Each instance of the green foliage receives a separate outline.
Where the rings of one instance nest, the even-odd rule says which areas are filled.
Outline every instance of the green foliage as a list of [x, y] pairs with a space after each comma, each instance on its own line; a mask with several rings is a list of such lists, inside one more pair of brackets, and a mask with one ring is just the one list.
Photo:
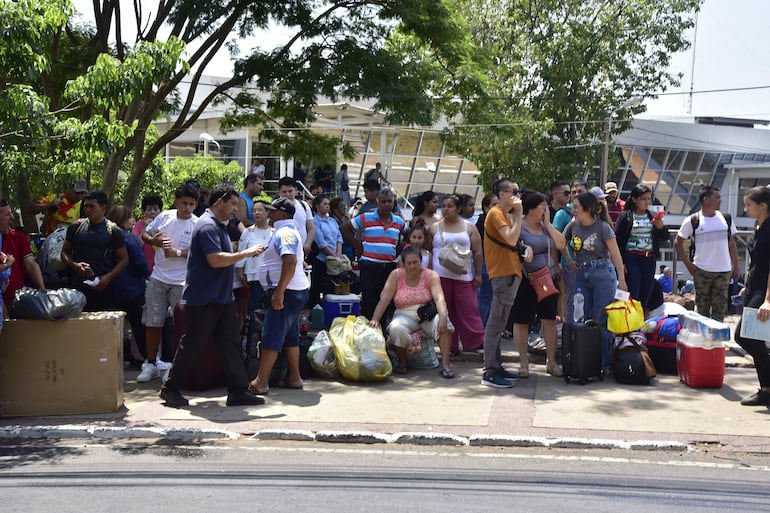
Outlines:
[[[683, 33], [693, 25], [693, 17], [700, 0], [492, 0], [481, 3], [470, 0], [456, 0], [457, 11], [467, 13], [474, 40], [492, 66], [487, 67], [488, 96], [469, 96], [460, 103], [457, 113], [458, 126], [445, 134], [449, 146], [471, 158], [478, 165], [485, 183], [499, 175], [515, 176], [521, 185], [543, 190], [555, 179], [569, 180], [592, 171], [601, 150], [603, 121], [629, 98], [664, 91], [671, 85], [677, 85], [680, 77], [667, 72], [671, 55], [690, 46]], [[643, 107], [618, 112], [612, 131], [618, 132], [628, 128], [631, 114], [642, 111]], [[454, 92], [453, 83], [443, 83], [443, 91]]]

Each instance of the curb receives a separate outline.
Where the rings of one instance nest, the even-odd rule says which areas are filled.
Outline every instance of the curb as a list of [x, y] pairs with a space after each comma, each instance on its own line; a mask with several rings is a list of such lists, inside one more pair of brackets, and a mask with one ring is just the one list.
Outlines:
[[[363, 444], [390, 444], [432, 446], [515, 447], [524, 448], [613, 449], [648, 451], [692, 451], [691, 444], [673, 441], [651, 440], [621, 440], [566, 437], [560, 438], [551, 438], [527, 436], [478, 434], [467, 437], [447, 433], [413, 432], [384, 433], [364, 431], [317, 431], [267, 429], [258, 431], [245, 439], [257, 441], [282, 441]], [[149, 439], [156, 438], [182, 441], [237, 440], [244, 438], [241, 433], [214, 429], [133, 427], [97, 427], [82, 425], [63, 425], [59, 426], [10, 426], [0, 428], [0, 439]]]

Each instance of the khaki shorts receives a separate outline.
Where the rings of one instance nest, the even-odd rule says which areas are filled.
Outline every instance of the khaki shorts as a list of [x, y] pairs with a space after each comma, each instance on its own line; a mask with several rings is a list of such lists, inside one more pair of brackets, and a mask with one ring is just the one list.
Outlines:
[[183, 286], [167, 284], [155, 279], [150, 278], [148, 282], [145, 294], [145, 306], [142, 320], [145, 326], [150, 327], [163, 327], [167, 316], [169, 315], [169, 309], [173, 312], [173, 308], [181, 301], [183, 292]]

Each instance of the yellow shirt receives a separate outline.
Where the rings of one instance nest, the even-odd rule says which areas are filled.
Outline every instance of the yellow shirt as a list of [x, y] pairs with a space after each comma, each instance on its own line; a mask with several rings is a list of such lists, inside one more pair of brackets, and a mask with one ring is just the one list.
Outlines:
[[[59, 226], [63, 224], [71, 224], [77, 220], [80, 216], [81, 200], [71, 204], [66, 196], [62, 196], [60, 205], [56, 211], [47, 214], [46, 219], [46, 235], [50, 234]], [[57, 198], [57, 194], [52, 193], [41, 199], [39, 203], [51, 203]]]

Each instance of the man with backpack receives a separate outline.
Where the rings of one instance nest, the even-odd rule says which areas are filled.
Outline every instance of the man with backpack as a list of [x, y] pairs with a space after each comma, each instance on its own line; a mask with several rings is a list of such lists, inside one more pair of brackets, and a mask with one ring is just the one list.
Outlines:
[[70, 225], [67, 229], [66, 237], [61, 252], [61, 260], [71, 272], [70, 286], [83, 292], [87, 299], [85, 311], [104, 311], [116, 309], [115, 292], [111, 284], [113, 278], [122, 272], [129, 263], [123, 231], [105, 216], [108, 204], [107, 195], [101, 191], [91, 191], [84, 197], [83, 202], [86, 218]]
[[[719, 210], [721, 202], [721, 194], [719, 188], [711, 185], [705, 185], [700, 188], [699, 198], [701, 209], [684, 220], [677, 235], [674, 245], [678, 256], [693, 277], [695, 287], [697, 311], [701, 314], [722, 322], [727, 312], [727, 298], [731, 276], [737, 278], [740, 274], [737, 249], [733, 236], [737, 231], [730, 214], [722, 214]], [[684, 248], [684, 242], [687, 238], [692, 240], [689, 255]]]

